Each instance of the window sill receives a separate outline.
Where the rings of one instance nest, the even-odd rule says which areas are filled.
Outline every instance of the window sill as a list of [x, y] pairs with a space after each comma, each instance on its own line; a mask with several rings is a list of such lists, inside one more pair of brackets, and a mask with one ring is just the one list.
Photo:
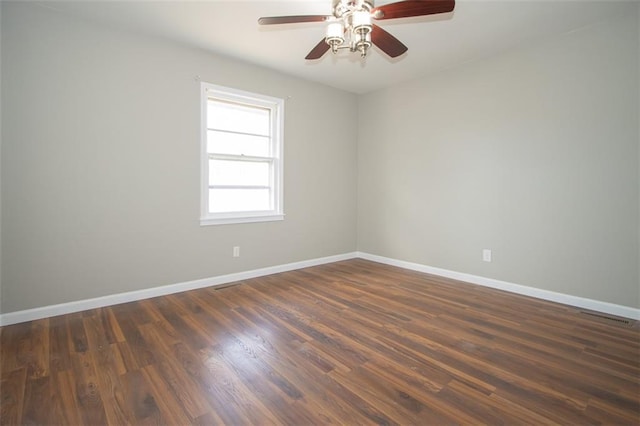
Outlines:
[[221, 225], [230, 224], [249, 223], [260, 222], [279, 221], [284, 220], [284, 214], [271, 214], [273, 215], [250, 216], [239, 216], [224, 218], [200, 218], [200, 226]]

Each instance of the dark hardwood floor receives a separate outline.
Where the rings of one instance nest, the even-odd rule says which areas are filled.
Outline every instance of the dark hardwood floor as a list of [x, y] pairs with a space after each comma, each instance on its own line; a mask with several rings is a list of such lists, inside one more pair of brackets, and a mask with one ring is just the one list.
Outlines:
[[357, 259], [249, 280], [223, 289], [210, 288], [3, 327], [1, 331], [1, 424], [119, 425], [124, 424], [286, 424], [293, 425], [316, 424], [626, 424], [640, 424], [640, 328], [634, 320], [627, 324], [582, 313], [578, 309]]

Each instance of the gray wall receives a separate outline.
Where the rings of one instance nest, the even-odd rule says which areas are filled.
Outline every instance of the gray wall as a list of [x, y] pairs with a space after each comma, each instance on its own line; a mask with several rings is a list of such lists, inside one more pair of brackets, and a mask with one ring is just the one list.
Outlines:
[[[356, 247], [356, 142], [357, 96], [289, 77], [276, 72], [163, 41], [87, 23], [29, 3], [3, 3], [2, 8], [2, 242], [2, 313], [192, 280], [354, 251]], [[285, 220], [280, 222], [199, 227], [199, 85], [195, 76], [212, 83], [289, 99], [285, 107]], [[317, 120], [328, 111], [332, 111], [332, 126], [324, 126]], [[232, 259], [232, 246], [241, 246], [241, 258]]]
[[[433, 76], [363, 96], [359, 100], [358, 246], [360, 251], [631, 307], [640, 307], [638, 264], [639, 189], [638, 22], [637, 4], [631, 4], [629, 15]], [[493, 263], [481, 262], [481, 249], [493, 249]]]

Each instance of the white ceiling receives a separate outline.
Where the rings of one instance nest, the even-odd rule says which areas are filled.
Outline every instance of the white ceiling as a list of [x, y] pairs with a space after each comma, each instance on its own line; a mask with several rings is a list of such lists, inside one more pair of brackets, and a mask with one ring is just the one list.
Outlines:
[[[515, 47], [533, 43], [586, 26], [622, 13], [633, 13], [635, 5], [631, 2], [574, 0], [570, 1], [538, 0], [534, 1], [512, 0], [493, 1], [479, 0], [459, 0], [453, 13], [423, 17], [376, 21], [379, 25], [401, 40], [410, 50], [393, 61], [376, 48], [363, 60], [356, 54], [341, 53], [336, 57], [329, 52], [319, 61], [305, 61], [304, 57], [324, 37], [324, 24], [318, 23], [260, 26], [256, 22], [260, 16], [331, 14], [331, 0], [247, 1], [85, 1], [64, 2], [51, 1], [39, 2], [42, 6], [116, 27], [170, 39], [221, 54], [356, 93], [364, 93], [490, 56]], [[378, 0], [377, 5], [393, 2]]]

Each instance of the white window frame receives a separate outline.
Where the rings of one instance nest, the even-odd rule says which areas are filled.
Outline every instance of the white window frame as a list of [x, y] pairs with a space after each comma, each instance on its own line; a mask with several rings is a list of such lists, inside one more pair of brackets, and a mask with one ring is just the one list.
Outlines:
[[[216, 85], [201, 81], [201, 211], [200, 226], [284, 220], [283, 201], [283, 141], [284, 119], [284, 100], [277, 98]], [[271, 155], [267, 157], [254, 157], [217, 154], [209, 154], [207, 147], [207, 101], [211, 98], [262, 108], [270, 109], [270, 145]], [[262, 211], [250, 211], [215, 213], [209, 212], [209, 158], [231, 159], [241, 161], [262, 161], [272, 163], [270, 188], [273, 195], [273, 209]]]

